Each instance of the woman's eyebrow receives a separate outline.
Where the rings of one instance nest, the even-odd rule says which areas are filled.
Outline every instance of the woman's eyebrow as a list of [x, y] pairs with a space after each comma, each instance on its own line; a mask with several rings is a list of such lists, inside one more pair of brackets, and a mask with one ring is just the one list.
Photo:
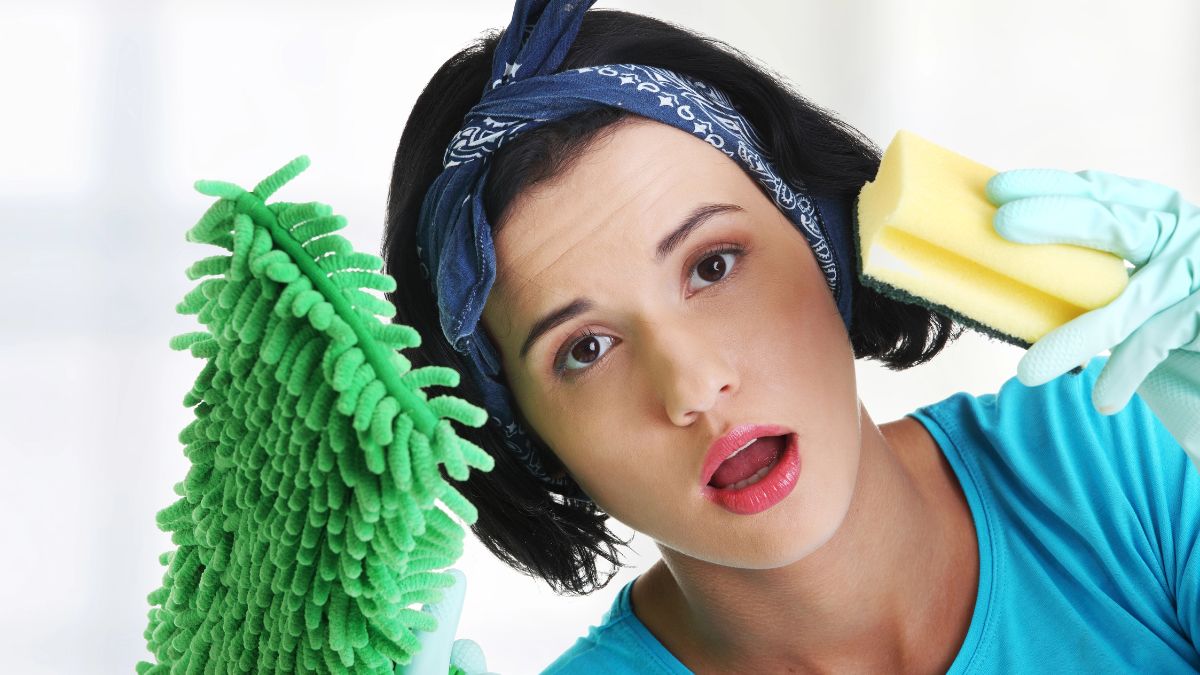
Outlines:
[[655, 262], [660, 264], [696, 229], [702, 225], [715, 215], [731, 211], [742, 211], [743, 209], [737, 205], [724, 203], [701, 204], [685, 217], [679, 226], [661, 240], [656, 249]]
[[[676, 228], [665, 236], [656, 246], [654, 260], [659, 265], [698, 228], [716, 215], [733, 211], [744, 211], [740, 206], [727, 203], [700, 204], [688, 214]], [[595, 303], [589, 298], [578, 297], [568, 303], [549, 312], [534, 322], [520, 350], [520, 359], [524, 361], [530, 349], [537, 339], [555, 327], [593, 308]]]

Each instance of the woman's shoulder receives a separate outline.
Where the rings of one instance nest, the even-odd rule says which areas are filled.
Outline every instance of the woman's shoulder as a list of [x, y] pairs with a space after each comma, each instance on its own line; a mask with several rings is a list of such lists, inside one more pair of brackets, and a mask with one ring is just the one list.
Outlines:
[[928, 427], [970, 483], [988, 515], [1001, 530], [1035, 533], [1040, 540], [1087, 538], [1110, 561], [1123, 558], [1118, 554], [1132, 542], [1142, 542], [1148, 556], [1177, 540], [1189, 538], [1198, 520], [1186, 510], [1200, 498], [1200, 477], [1184, 451], [1137, 393], [1123, 410], [1113, 415], [1101, 415], [1090, 402], [1093, 388], [1109, 357], [1093, 357], [1079, 374], [1066, 374], [1037, 387], [1026, 387], [1013, 376], [996, 393], [977, 396], [962, 392], [916, 411]]
[[1131, 481], [1158, 482], [1165, 478], [1179, 481], [1190, 466], [1186, 454], [1137, 393], [1123, 410], [1113, 415], [1100, 414], [1091, 403], [1092, 390], [1109, 357], [1096, 355], [1079, 374], [1066, 373], [1040, 386], [1028, 387], [1012, 376], [997, 392], [976, 396], [963, 391], [916, 411], [932, 419], [966, 456], [981, 463], [993, 463], [1018, 474], [1048, 474], [1058, 488], [1108, 483], [1127, 484]]
[[992, 563], [1003, 596], [993, 601], [1001, 627], [1016, 635], [1027, 628], [1034, 610], [1059, 605], [1091, 616], [1092, 630], [1107, 630], [1115, 639], [1153, 642], [1160, 655], [1183, 634], [1191, 641], [1200, 631], [1200, 567], [1200, 476], [1185, 451], [1137, 394], [1115, 415], [1102, 415], [1093, 407], [1090, 395], [1108, 357], [1094, 357], [1078, 375], [1065, 374], [1039, 387], [1026, 387], [1013, 377], [995, 393], [977, 396], [962, 392], [916, 411], [951, 461], [976, 509], [977, 522], [986, 524], [984, 544], [993, 548]]

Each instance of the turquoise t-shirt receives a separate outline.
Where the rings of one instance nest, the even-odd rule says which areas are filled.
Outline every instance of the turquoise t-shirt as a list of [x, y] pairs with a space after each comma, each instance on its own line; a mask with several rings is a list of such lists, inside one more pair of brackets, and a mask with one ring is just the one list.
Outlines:
[[[978, 536], [980, 579], [971, 624], [949, 673], [1191, 673], [1200, 671], [1200, 488], [1200, 476], [1183, 450], [1137, 394], [1116, 416], [1102, 416], [1090, 404], [1093, 385], [1108, 356], [1098, 356], [1078, 375], [1065, 374], [1039, 387], [1025, 387], [1014, 376], [996, 393], [977, 397], [963, 391], [909, 414], [926, 427], [945, 454], [966, 495]], [[646, 628], [630, 609], [631, 581], [624, 586], [602, 619], [542, 673], [670, 674], [691, 673]]]

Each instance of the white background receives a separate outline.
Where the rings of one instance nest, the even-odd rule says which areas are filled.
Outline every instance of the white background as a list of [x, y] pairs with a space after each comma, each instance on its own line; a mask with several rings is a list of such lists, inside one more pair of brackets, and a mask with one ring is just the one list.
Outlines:
[[[279, 200], [327, 202], [350, 220], [345, 234], [359, 250], [378, 252], [392, 159], [408, 111], [435, 68], [482, 31], [507, 25], [512, 5], [505, 1], [401, 2], [89, 2], [9, 0], [0, 5], [0, 229], [6, 250], [0, 272], [0, 671], [12, 673], [129, 672], [145, 652], [146, 598], [163, 574], [156, 557], [172, 545], [154, 522], [188, 467], [176, 436], [194, 414], [180, 404], [202, 363], [167, 346], [171, 336], [199, 329], [194, 317], [175, 314], [174, 306], [194, 285], [182, 272], [192, 262], [218, 251], [186, 242], [183, 235], [212, 201], [191, 188], [197, 178], [228, 180], [248, 187], [299, 154], [309, 154], [313, 165], [278, 195]], [[884, 146], [903, 127], [999, 170], [1035, 166], [1101, 169], [1162, 182], [1200, 199], [1200, 46], [1200, 4], [1185, 0], [952, 2], [816, 1], [709, 3], [662, 1], [600, 3], [663, 18], [728, 41], [783, 74], [805, 95]], [[507, 674], [536, 672], [596, 623], [618, 589], [657, 558], [652, 542], [639, 535], [632, 564], [593, 597], [567, 600], [501, 565], [468, 534], [467, 552], [457, 565], [468, 574], [469, 588], [459, 634], [482, 643], [491, 669]], [[859, 362], [860, 395], [879, 424], [958, 391], [993, 392], [1013, 374], [1022, 350], [970, 333], [928, 365], [901, 374]]]

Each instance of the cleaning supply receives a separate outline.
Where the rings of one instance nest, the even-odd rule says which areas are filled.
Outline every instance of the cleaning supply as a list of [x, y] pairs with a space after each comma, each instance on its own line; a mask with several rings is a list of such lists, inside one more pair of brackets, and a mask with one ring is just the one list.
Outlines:
[[1000, 207], [995, 216], [995, 230], [1006, 239], [1023, 244], [1069, 243], [1112, 252], [1133, 263], [1129, 286], [1114, 301], [1057, 328], [1030, 349], [1017, 369], [1022, 382], [1032, 387], [1058, 376], [1061, 365], [1071, 365], [1109, 348], [1114, 352], [1096, 386], [1099, 411], [1110, 414], [1124, 407], [1139, 383], [1173, 349], [1200, 349], [1200, 252], [1200, 210], [1182, 199], [1178, 191], [1154, 183], [1094, 170], [1075, 173], [1054, 169], [1019, 169], [992, 176], [986, 187], [989, 200]]
[[482, 649], [473, 639], [455, 638], [466, 592], [466, 575], [459, 569], [453, 568], [448, 571], [457, 582], [447, 590], [441, 602], [421, 608], [435, 616], [438, 626], [434, 632], [419, 632], [418, 637], [421, 644], [412, 661], [403, 671], [407, 675], [442, 675], [450, 665], [449, 675], [499, 675], [488, 670]]
[[[928, 307], [993, 337], [1030, 350], [1032, 356], [1049, 353], [1052, 368], [1035, 359], [1024, 362], [1053, 377], [1110, 345], [1111, 330], [1099, 328], [1099, 323], [1116, 321], [1096, 309], [1141, 301], [1178, 300], [1181, 294], [1144, 283], [1138, 293], [1116, 303], [1141, 267], [1165, 242], [1141, 251], [1113, 247], [1111, 230], [1092, 230], [1061, 214], [1055, 231], [1043, 236], [1029, 232], [1037, 227], [1024, 227], [1020, 242], [1007, 239], [996, 230], [997, 205], [988, 197], [989, 181], [999, 174], [993, 169], [941, 147], [909, 131], [900, 130], [885, 151], [876, 178], [861, 189], [855, 208], [857, 219], [855, 243], [862, 283], [892, 298]], [[1137, 390], [1200, 469], [1200, 353], [1176, 348], [1147, 376]], [[1161, 205], [1172, 201], [1161, 189], [1144, 188], [1141, 198]], [[1078, 331], [1068, 330], [1076, 318], [1095, 326], [1086, 344]], [[1028, 182], [1010, 188], [1008, 196], [1034, 196]], [[1065, 185], [1080, 196], [1085, 189], [1062, 178], [1050, 187], [1054, 191]], [[1175, 329], [1170, 336], [1160, 331], [1161, 339], [1172, 344], [1153, 345], [1162, 350], [1175, 348]], [[1089, 186], [1100, 194], [1117, 190], [1112, 181]], [[1193, 270], [1175, 253], [1176, 276]], [[1117, 322], [1122, 336], [1138, 327], [1129, 321]], [[1195, 248], [1194, 223], [1186, 240], [1190, 251]], [[1110, 250], [1130, 257], [1135, 269], [1127, 271], [1124, 259]], [[1127, 228], [1122, 235], [1132, 241], [1142, 240]], [[1030, 347], [1049, 336], [1047, 343], [1036, 352]], [[1048, 334], [1063, 326], [1062, 341]], [[1038, 377], [1038, 381], [1021, 380], [1030, 386], [1050, 378]], [[1104, 251], [1089, 247], [1107, 243]], [[1171, 285], [1180, 291], [1187, 282]], [[1189, 325], [1197, 325], [1194, 311]]]
[[858, 222], [856, 242], [862, 283], [884, 294], [906, 302], [924, 305], [990, 336], [1027, 348], [1057, 326], [1117, 298], [1129, 280], [1122, 259], [1110, 253], [1069, 245], [1028, 246], [1005, 240], [991, 225], [997, 209], [985, 195], [985, 183], [998, 172], [926, 140], [909, 131], [900, 130], [885, 151], [876, 179], [861, 188], [856, 207]]
[[1008, 240], [1028, 244], [1067, 242], [1113, 252], [1134, 264], [1128, 287], [1115, 301], [1056, 328], [1033, 346], [1018, 365], [1018, 377], [1029, 387], [1050, 381], [1072, 364], [1106, 349], [1113, 351], [1092, 392], [1093, 406], [1107, 416], [1122, 411], [1137, 390], [1200, 467], [1200, 338], [1200, 208], [1183, 199], [1179, 191], [1157, 183], [1094, 170], [1071, 172], [1054, 169], [1019, 169], [994, 176], [986, 186], [989, 199], [1000, 207], [995, 220], [996, 230]]
[[409, 663], [420, 646], [419, 633], [437, 628], [436, 616], [410, 606], [438, 602], [457, 579], [443, 570], [462, 555], [464, 531], [449, 513], [471, 525], [478, 512], [442, 475], [466, 481], [470, 468], [491, 471], [493, 458], [455, 433], [451, 420], [477, 428], [487, 420], [483, 410], [451, 395], [429, 397], [424, 387], [457, 387], [460, 374], [439, 365], [414, 369], [399, 350], [419, 346], [421, 338], [413, 328], [379, 321], [396, 313], [393, 305], [368, 291], [394, 291], [395, 278], [378, 272], [382, 259], [356, 251], [337, 233], [347, 222], [324, 204], [265, 201], [310, 164], [301, 155], [248, 191], [227, 182], [197, 181], [198, 192], [219, 198], [188, 233], [188, 240], [222, 247], [230, 253], [203, 258], [186, 270], [190, 280], [205, 277], [176, 307], [180, 314], [194, 314], [209, 330], [175, 336], [169, 344], [206, 361], [183, 404], [195, 408], [195, 418], [178, 437], [192, 466], [175, 489], [179, 499], [156, 515], [177, 548], [159, 557], [166, 568], [161, 587], [151, 593], [147, 645], [155, 661], [137, 663], [138, 673], [276, 672], [393, 673], [396, 665]]

